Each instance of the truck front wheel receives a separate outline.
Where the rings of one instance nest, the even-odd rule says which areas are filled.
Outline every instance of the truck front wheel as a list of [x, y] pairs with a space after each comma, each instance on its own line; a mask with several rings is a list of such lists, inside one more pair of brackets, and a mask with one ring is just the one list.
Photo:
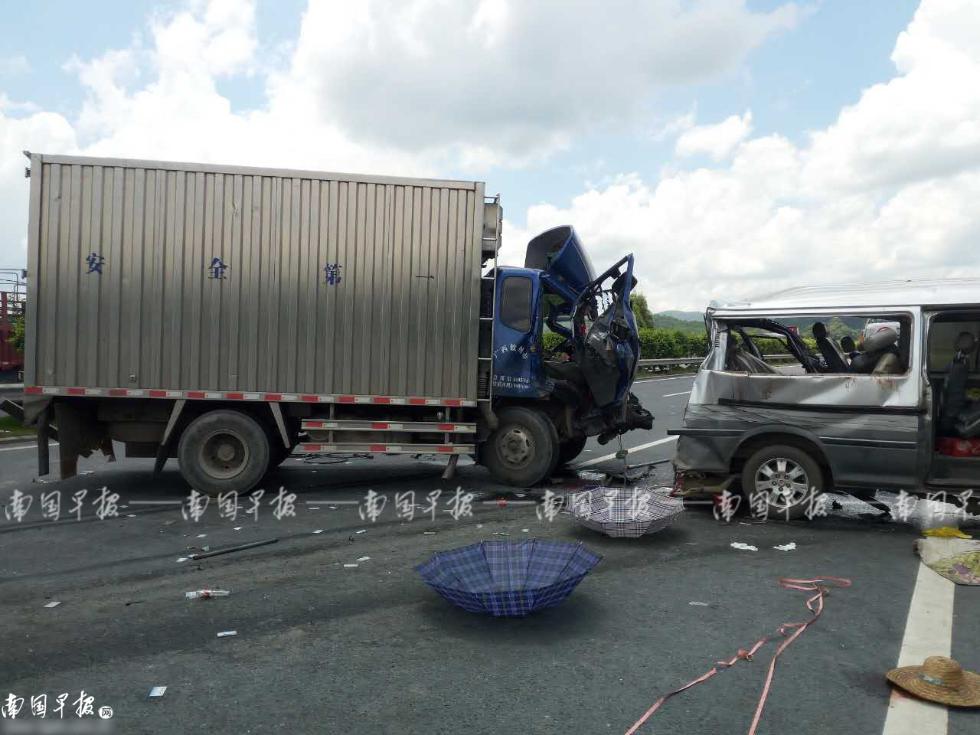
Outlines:
[[520, 407], [506, 407], [497, 413], [499, 421], [498, 427], [489, 437], [483, 452], [483, 462], [498, 481], [514, 486], [529, 487], [539, 483], [551, 474], [557, 464], [559, 443], [556, 429], [548, 417], [539, 411]]
[[244, 493], [255, 487], [267, 471], [270, 460], [270, 448], [267, 433], [255, 419], [238, 411], [216, 410], [200, 415], [183, 432], [178, 447], [178, 456], [181, 473], [192, 488], [212, 496], [228, 492]]

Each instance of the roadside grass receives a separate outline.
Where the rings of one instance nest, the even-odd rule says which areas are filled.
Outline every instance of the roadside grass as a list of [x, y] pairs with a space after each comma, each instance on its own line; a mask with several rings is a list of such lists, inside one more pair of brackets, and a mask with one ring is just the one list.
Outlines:
[[12, 417], [5, 415], [0, 415], [0, 439], [4, 438], [20, 436], [28, 436], [33, 435], [34, 430], [23, 426]]

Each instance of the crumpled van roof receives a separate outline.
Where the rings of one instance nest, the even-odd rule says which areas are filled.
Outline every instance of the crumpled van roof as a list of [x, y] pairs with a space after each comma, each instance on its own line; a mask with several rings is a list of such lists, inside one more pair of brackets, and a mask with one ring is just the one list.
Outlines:
[[711, 302], [708, 309], [718, 314], [727, 313], [757, 312], [833, 308], [886, 308], [916, 306], [980, 306], [980, 278], [960, 278], [962, 279], [900, 280], [879, 282], [797, 287], [742, 301]]

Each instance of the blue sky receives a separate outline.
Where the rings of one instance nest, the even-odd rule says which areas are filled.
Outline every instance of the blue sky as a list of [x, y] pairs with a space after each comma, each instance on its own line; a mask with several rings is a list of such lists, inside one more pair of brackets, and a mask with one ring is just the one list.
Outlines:
[[[568, 219], [590, 237], [596, 260], [611, 259], [627, 247], [637, 251], [643, 288], [663, 307], [696, 307], [717, 291], [717, 279], [738, 265], [740, 290], [784, 286], [780, 264], [799, 246], [785, 239], [794, 231], [853, 255], [855, 241], [867, 248], [837, 270], [800, 269], [800, 281], [850, 276], [866, 261], [879, 276], [965, 274], [971, 266], [943, 246], [944, 257], [900, 264], [886, 238], [922, 220], [922, 211], [905, 209], [917, 194], [898, 184], [935, 188], [973, 171], [955, 170], [943, 181], [920, 172], [922, 128], [938, 136], [947, 120], [924, 102], [908, 121], [886, 121], [884, 96], [900, 109], [910, 88], [934, 73], [936, 48], [961, 48], [958, 30], [977, 20], [968, 2], [911, 1], [656, 0], [602, 4], [461, 0], [451, 3], [381, 0], [369, 6], [322, 0], [202, 0], [81, 3], [53, 0], [7, 4], [0, 53], [0, 212], [0, 267], [23, 264], [24, 185], [13, 180], [21, 147], [106, 155], [189, 159], [481, 179], [502, 195], [511, 239], [504, 250], [518, 261], [525, 239], [541, 228]], [[944, 76], [970, 80], [975, 57], [938, 54], [945, 62], [961, 64]], [[938, 209], [951, 242], [975, 230]], [[905, 67], [900, 70], [891, 56], [906, 29]], [[713, 265], [674, 261], [672, 246]], [[879, 152], [877, 140], [897, 147]]]

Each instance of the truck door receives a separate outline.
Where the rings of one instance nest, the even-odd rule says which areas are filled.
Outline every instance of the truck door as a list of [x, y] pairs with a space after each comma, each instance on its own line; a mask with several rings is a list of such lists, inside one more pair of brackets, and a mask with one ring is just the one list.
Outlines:
[[526, 269], [501, 268], [498, 273], [496, 315], [493, 344], [493, 390], [495, 394], [526, 397], [539, 397], [545, 394], [539, 383], [541, 372], [541, 354], [537, 345], [541, 327], [539, 317], [540, 281], [538, 272]]

